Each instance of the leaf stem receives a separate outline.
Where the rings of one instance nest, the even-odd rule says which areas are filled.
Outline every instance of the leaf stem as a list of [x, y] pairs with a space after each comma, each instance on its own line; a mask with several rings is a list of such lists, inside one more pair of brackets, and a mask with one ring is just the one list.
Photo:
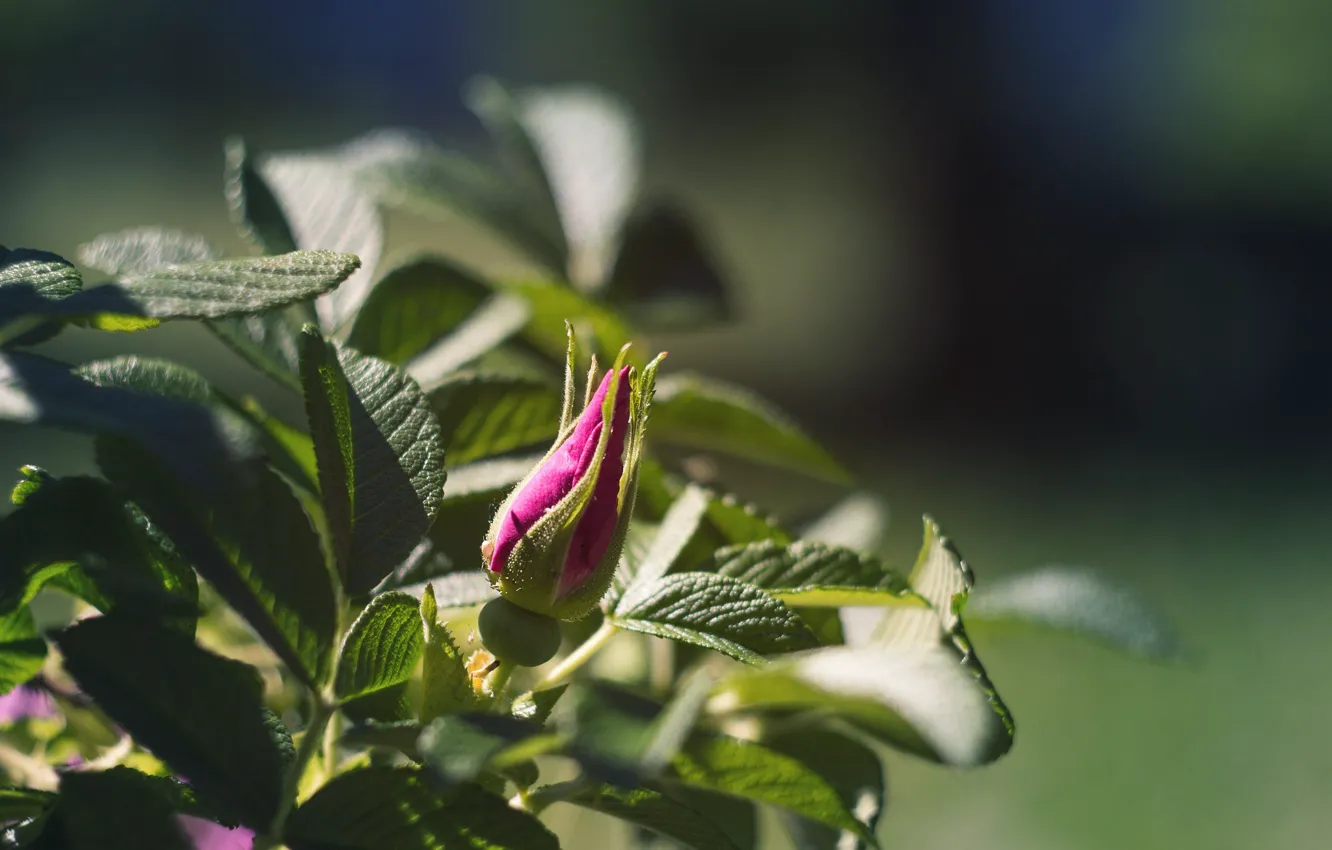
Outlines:
[[336, 775], [338, 766], [338, 754], [337, 747], [341, 724], [341, 714], [334, 711], [326, 724], [323, 735], [323, 746], [321, 758], [321, 769], [323, 780], [327, 781]]
[[607, 618], [589, 638], [548, 672], [537, 687], [543, 689], [551, 687], [562, 682], [591, 659], [620, 629]]
[[268, 836], [256, 836], [255, 850], [278, 846], [286, 821], [294, 807], [302, 778], [310, 761], [319, 749], [324, 739], [324, 732], [336, 710], [335, 706], [317, 694], [311, 717], [297, 751], [296, 756], [286, 775], [279, 809], [275, 817]]
[[503, 704], [503, 694], [517, 666], [511, 662], [501, 661], [485, 679], [485, 684], [492, 698], [497, 705]]

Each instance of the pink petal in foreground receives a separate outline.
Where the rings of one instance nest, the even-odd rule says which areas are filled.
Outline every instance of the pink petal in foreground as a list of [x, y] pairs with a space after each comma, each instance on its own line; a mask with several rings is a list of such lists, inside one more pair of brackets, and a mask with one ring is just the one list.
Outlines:
[[187, 815], [178, 815], [178, 820], [183, 832], [193, 843], [196, 850], [252, 850], [255, 836], [253, 831], [244, 827], [228, 828], [207, 820]]
[[56, 707], [49, 693], [43, 688], [27, 684], [23, 684], [16, 687], [6, 694], [0, 697], [0, 723], [7, 724], [30, 718], [45, 718], [54, 716], [57, 712]]

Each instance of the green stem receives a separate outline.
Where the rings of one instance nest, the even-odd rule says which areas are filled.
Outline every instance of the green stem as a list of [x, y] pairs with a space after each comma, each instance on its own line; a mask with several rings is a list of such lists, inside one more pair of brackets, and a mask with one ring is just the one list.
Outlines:
[[570, 799], [587, 786], [588, 781], [584, 776], [575, 779], [543, 786], [526, 794], [522, 801], [523, 807], [534, 815], [538, 815], [551, 804], [564, 801]]
[[341, 724], [341, 714], [335, 711], [330, 717], [323, 734], [323, 747], [321, 761], [323, 780], [327, 781], [333, 778], [337, 773], [338, 761], [338, 751], [337, 747]]
[[324, 731], [337, 709], [320, 697], [316, 697], [310, 721], [298, 747], [295, 759], [289, 769], [285, 778], [280, 807], [267, 836], [256, 836], [253, 850], [262, 850], [278, 846], [287, 819], [295, 806], [301, 780], [310, 761], [321, 746]]
[[545, 689], [561, 683], [591, 659], [620, 629], [608, 619], [582, 644], [553, 668], [543, 679], [536, 689]]
[[503, 705], [503, 694], [517, 666], [511, 662], [501, 661], [497, 667], [486, 677], [486, 684], [493, 699], [497, 705]]

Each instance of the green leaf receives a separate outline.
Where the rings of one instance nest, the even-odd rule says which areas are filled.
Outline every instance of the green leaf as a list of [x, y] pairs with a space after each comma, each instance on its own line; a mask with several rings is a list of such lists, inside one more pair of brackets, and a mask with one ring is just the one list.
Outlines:
[[256, 671], [249, 666], [208, 653], [180, 634], [111, 615], [82, 621], [56, 637], [67, 671], [102, 710], [179, 774], [187, 777], [201, 795], [252, 828], [266, 829], [276, 813], [281, 799], [285, 765], [282, 755], [270, 733], [262, 709], [262, 684]]
[[299, 373], [299, 351], [300, 331], [304, 324], [315, 321], [314, 310], [306, 303], [299, 303], [258, 315], [211, 321], [204, 323], [224, 344], [261, 371], [288, 389], [300, 391]]
[[348, 341], [353, 348], [391, 363], [401, 365], [456, 328], [491, 294], [489, 287], [470, 272], [446, 259], [432, 256], [413, 257], [391, 270], [374, 287], [355, 319]]
[[[777, 735], [764, 737], [763, 744], [778, 752], [796, 759], [825, 779], [836, 791], [845, 806], [872, 835], [884, 807], [886, 788], [883, 768], [877, 755], [863, 744], [845, 734], [825, 728], [799, 728]], [[865, 846], [854, 833], [836, 830], [796, 817], [787, 816], [782, 819], [797, 846], [811, 850], [840, 850]]]
[[147, 847], [169, 850], [192, 850], [192, 845], [178, 824], [171, 802], [151, 784], [137, 781], [132, 777], [138, 772], [122, 768], [104, 772], [67, 772], [61, 776], [59, 800], [43, 830], [43, 840], [73, 850], [136, 850]]
[[233, 464], [260, 454], [248, 428], [237, 418], [216, 409], [169, 398], [154, 397], [113, 387], [99, 387], [71, 373], [67, 365], [23, 352], [0, 352], [0, 421], [58, 427], [87, 433], [116, 435], [150, 447], [163, 462], [193, 490], [215, 491], [229, 478]]
[[558, 701], [568, 688], [567, 683], [550, 688], [526, 693], [514, 700], [512, 711], [514, 716], [541, 725], [545, 724]]
[[806, 711], [841, 717], [881, 741], [920, 756], [958, 767], [972, 767], [995, 760], [1011, 746], [1011, 736], [970, 672], [945, 647], [829, 647], [780, 660], [765, 668], [737, 671], [722, 682], [708, 709], [715, 714]]
[[350, 275], [339, 289], [315, 303], [322, 326], [331, 331], [341, 328], [352, 320], [371, 290], [374, 272], [384, 241], [383, 226], [376, 204], [357, 182], [354, 171], [355, 161], [364, 154], [363, 147], [375, 144], [373, 137], [355, 140], [339, 148], [311, 153], [262, 154], [255, 157], [255, 171], [277, 201], [297, 248], [329, 250], [357, 255], [362, 265], [360, 271]]
[[930, 648], [942, 645], [955, 655], [985, 695], [992, 710], [991, 723], [988, 727], [992, 733], [985, 755], [991, 761], [1010, 749], [1015, 728], [1011, 714], [991, 682], [966, 633], [961, 614], [974, 583], [974, 574], [959, 552], [930, 516], [923, 519], [924, 535], [922, 546], [909, 580], [915, 592], [931, 605], [933, 616], [921, 609], [897, 608], [886, 611], [872, 635], [872, 640], [876, 645], [895, 648]]
[[669, 204], [656, 204], [640, 211], [626, 222], [604, 297], [637, 323], [651, 330], [695, 329], [704, 325], [731, 320], [734, 310], [719, 269], [692, 222], [682, 211]]
[[560, 736], [543, 733], [540, 727], [513, 717], [477, 714], [473, 715], [450, 715], [438, 717], [425, 727], [417, 742], [417, 748], [424, 762], [446, 783], [454, 784], [474, 780], [486, 770], [502, 770], [518, 765], [534, 756], [557, 750], [564, 742]]
[[752, 664], [760, 663], [762, 654], [782, 653], [817, 646], [817, 640], [800, 618], [782, 603], [758, 589], [729, 577], [700, 573], [681, 573], [642, 584], [621, 599], [609, 619], [620, 628], [702, 646]]
[[782, 528], [775, 519], [762, 514], [757, 506], [741, 503], [733, 494], [720, 497], [714, 496], [709, 503], [707, 513], [708, 522], [716, 532], [721, 542], [714, 549], [727, 545], [745, 544], [768, 540], [783, 544], [791, 542], [791, 535]]
[[30, 249], [8, 249], [0, 246], [0, 307], [6, 306], [10, 300], [18, 300], [22, 297], [31, 296], [47, 299], [59, 300], [79, 292], [83, 287], [82, 278], [72, 263], [53, 253]]
[[848, 496], [804, 529], [801, 535], [803, 539], [859, 551], [872, 552], [878, 550], [887, 529], [889, 512], [885, 503], [876, 495], [860, 492]]
[[645, 771], [654, 774], [660, 772], [678, 753], [688, 738], [695, 725], [714, 684], [713, 676], [709, 671], [700, 669], [685, 677], [677, 686], [675, 695], [653, 722], [651, 736], [643, 751], [640, 761]]
[[203, 236], [157, 227], [142, 227], [102, 235], [79, 247], [79, 259], [83, 264], [113, 276], [142, 274], [173, 265], [214, 259], [216, 255]]
[[667, 574], [687, 545], [697, 532], [712, 500], [709, 493], [693, 484], [689, 484], [668, 510], [633, 576], [631, 587], [635, 584], [646, 584], [657, 581]]
[[498, 596], [482, 570], [464, 570], [447, 575], [434, 580], [429, 584], [440, 608], [457, 608], [478, 606]]
[[403, 684], [409, 679], [421, 654], [423, 640], [418, 601], [406, 593], [392, 592], [375, 597], [352, 624], [341, 646], [334, 690], [339, 699], [345, 701]]
[[[316, 296], [331, 290], [348, 279], [362, 264], [355, 255], [324, 250], [304, 250], [270, 257], [246, 258], [185, 263], [137, 275], [121, 276], [118, 283], [119, 291], [142, 309], [141, 315], [157, 318], [218, 318], [259, 313]], [[97, 302], [96, 294], [108, 287], [98, 287], [79, 297]], [[115, 312], [109, 309], [96, 312]]]
[[695, 449], [722, 452], [835, 483], [849, 483], [850, 474], [820, 446], [807, 436], [783, 414], [747, 390], [693, 374], [677, 374], [663, 378], [658, 387], [652, 425], [654, 439]]
[[674, 760], [672, 766], [677, 780], [688, 785], [748, 799], [788, 810], [811, 820], [853, 833], [871, 845], [877, 846], [874, 836], [850, 812], [834, 788], [824, 779], [797, 760], [760, 745], [721, 736], [696, 736]]
[[346, 850], [437, 850], [456, 846], [481, 850], [556, 850], [559, 842], [533, 815], [510, 808], [506, 800], [469, 783], [440, 791], [432, 787], [425, 774], [410, 768], [372, 767], [340, 774], [294, 811], [284, 837], [292, 850], [327, 850], [334, 847]]
[[29, 319], [33, 314], [42, 315], [51, 308], [51, 302], [58, 302], [79, 293], [83, 287], [82, 278], [73, 265], [57, 254], [29, 249], [10, 249], [0, 246], [0, 343], [13, 342], [30, 345], [46, 340], [58, 333], [62, 326], [56, 323], [45, 324]]
[[424, 631], [421, 720], [428, 721], [442, 715], [467, 711], [475, 707], [476, 699], [463, 656], [446, 625], [438, 621], [436, 598], [433, 587], [429, 584], [424, 588], [419, 607], [419, 615]]
[[225, 146], [224, 192], [231, 215], [242, 236], [250, 241], [265, 254], [280, 254], [296, 251], [299, 247], [280, 204], [261, 174], [257, 170], [242, 138], [233, 136], [227, 139]]
[[473, 372], [454, 373], [429, 394], [431, 405], [439, 419], [450, 462], [461, 464], [553, 441], [558, 431], [562, 401], [560, 390], [552, 384], [529, 379]]
[[[236, 409], [265, 436], [270, 449], [268, 455], [274, 467], [310, 493], [318, 493], [318, 471], [313, 442], [309, 435], [266, 411], [253, 397], [246, 397]], [[232, 402], [223, 398], [223, 402], [231, 406]]]
[[488, 77], [478, 77], [469, 82], [464, 90], [464, 99], [467, 105], [481, 120], [498, 148], [502, 165], [510, 182], [518, 191], [526, 203], [527, 213], [535, 229], [546, 235], [558, 249], [563, 259], [555, 269], [562, 272], [568, 267], [568, 248], [555, 194], [537, 143], [524, 120], [521, 107], [517, 99], [497, 81]]
[[534, 221], [529, 201], [520, 190], [497, 173], [457, 153], [441, 150], [427, 140], [404, 140], [397, 150], [356, 167], [357, 178], [382, 204], [446, 220], [454, 220], [459, 215], [472, 219], [503, 238], [546, 269], [557, 274], [563, 274], [567, 265], [567, 254], [560, 233]]
[[7, 824], [33, 817], [37, 817], [54, 805], [58, 798], [55, 793], [28, 788], [14, 787], [0, 787], [0, 824]]
[[491, 757], [499, 753], [508, 743], [506, 739], [483, 731], [461, 717], [442, 716], [435, 719], [423, 730], [418, 741], [418, 748], [426, 764], [447, 783], [459, 783], [475, 779], [486, 766]]
[[427, 390], [433, 390], [454, 372], [491, 351], [527, 326], [531, 311], [525, 302], [514, 296], [499, 294], [487, 299], [451, 332], [411, 359], [405, 366], [409, 374]]
[[555, 206], [569, 249], [569, 274], [572, 281], [587, 292], [603, 286], [625, 216], [634, 197], [640, 171], [641, 147], [632, 115], [623, 103], [600, 90], [579, 86], [525, 90], [512, 101], [513, 115], [526, 135]]
[[[558, 801], [605, 814], [642, 827], [695, 850], [736, 850], [737, 845], [707, 818], [694, 809], [658, 791], [648, 788], [624, 789], [605, 784], [584, 786], [570, 795], [561, 797]], [[534, 792], [539, 795], [544, 788]]]
[[500, 498], [526, 477], [534, 465], [541, 460], [542, 455], [535, 454], [518, 457], [510, 457], [474, 462], [448, 469], [448, 475], [443, 496], [444, 503], [451, 504], [473, 501], [490, 501]]
[[802, 540], [788, 545], [767, 541], [722, 549], [716, 552], [707, 569], [759, 587], [792, 606], [833, 607], [855, 605], [903, 605], [925, 607], [924, 601], [912, 593], [905, 580], [882, 564], [877, 558], [848, 549]]
[[393, 567], [407, 557], [428, 530], [441, 502], [444, 484], [444, 453], [439, 427], [417, 385], [399, 368], [323, 339], [314, 328], [306, 328], [302, 349], [302, 379], [306, 389], [306, 404], [319, 467], [321, 490], [333, 537], [336, 562], [348, 593], [354, 596], [371, 590]]
[[102, 480], [82, 477], [56, 479], [34, 471], [22, 487], [21, 502], [13, 513], [0, 520], [0, 551], [5, 552], [8, 567], [0, 576], [0, 612], [25, 604], [48, 581], [104, 611], [121, 610], [159, 619], [192, 635], [197, 614], [198, 589], [193, 569], [179, 557], [170, 541], [133, 505]]
[[700, 813], [708, 822], [721, 831], [741, 850], [760, 850], [759, 837], [759, 808], [756, 803], [748, 799], [710, 791], [687, 785], [676, 784], [664, 786], [665, 791], [674, 799]]
[[563, 362], [567, 348], [566, 321], [571, 322], [580, 339], [586, 343], [589, 351], [596, 353], [603, 363], [613, 361], [624, 344], [633, 340], [636, 334], [616, 313], [568, 287], [545, 281], [506, 281], [498, 284], [498, 288], [523, 299], [530, 307], [530, 317], [522, 335], [528, 342], [555, 362]]
[[337, 619], [332, 586], [320, 540], [302, 506], [290, 487], [261, 460], [236, 461], [230, 465], [230, 476], [219, 491], [185, 490], [154, 458], [125, 441], [102, 439], [96, 441], [97, 461], [104, 474], [134, 500], [168, 534], [179, 550], [307, 685], [318, 686], [328, 675]]
[[438, 548], [431, 539], [427, 538], [418, 544], [400, 564], [373, 589], [373, 595], [421, 584], [435, 578], [455, 572], [455, 564], [449, 556]]
[[1179, 649], [1177, 637], [1165, 619], [1134, 594], [1096, 571], [1085, 567], [1049, 566], [1035, 570], [1003, 577], [973, 592], [965, 607], [967, 622], [974, 627], [980, 624], [995, 630], [1029, 627], [1083, 636], [1136, 655], [1155, 658], [1168, 658], [1178, 655]]
[[[47, 298], [24, 304], [22, 312], [11, 316], [69, 320], [90, 319], [106, 316], [139, 319], [212, 319], [260, 313], [328, 292], [348, 278], [361, 264], [356, 256], [325, 251], [300, 251], [276, 256], [188, 262], [147, 271], [121, 275], [116, 282], [81, 291], [57, 300]], [[130, 327], [144, 327], [140, 321]]]
[[15, 687], [28, 681], [41, 670], [47, 654], [46, 644], [38, 635], [30, 609], [25, 606], [0, 616], [0, 694], [8, 693]]
[[213, 392], [207, 381], [195, 371], [165, 359], [140, 357], [136, 355], [125, 355], [118, 357], [86, 363], [75, 369], [75, 373], [99, 387], [113, 387], [154, 396], [174, 398], [204, 405], [213, 400]]
[[419, 762], [421, 758], [416, 745], [422, 729], [421, 724], [413, 720], [380, 721], [367, 719], [347, 729], [340, 738], [343, 743], [353, 747], [382, 747], [397, 750], [412, 760]]
[[97, 772], [63, 773], [61, 785], [62, 795], [68, 788], [67, 784], [72, 776], [96, 777], [102, 788], [115, 790], [155, 808], [165, 807], [175, 814], [185, 814], [217, 822], [224, 826], [233, 828], [239, 824], [235, 821], [223, 816], [200, 799], [194, 788], [173, 777], [149, 774], [124, 766], [116, 766]]

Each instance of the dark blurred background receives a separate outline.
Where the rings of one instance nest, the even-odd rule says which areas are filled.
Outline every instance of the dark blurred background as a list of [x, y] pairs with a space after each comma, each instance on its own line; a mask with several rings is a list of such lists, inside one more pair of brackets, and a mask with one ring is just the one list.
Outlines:
[[[1332, 827], [1327, 665], [1319, 651], [1328, 592], [1332, 336], [1322, 332], [1332, 301], [1332, 5], [1318, 0], [930, 0], [801, 2], [722, 0], [456, 0], [295, 0], [189, 4], [167, 0], [0, 0], [0, 242], [63, 252], [102, 232], [145, 223], [178, 226], [239, 250], [220, 197], [221, 139], [237, 131], [268, 150], [329, 144], [381, 125], [413, 125], [462, 148], [479, 148], [483, 134], [457, 95], [463, 81], [483, 71], [517, 84], [583, 82], [603, 85], [635, 106], [647, 138], [645, 191], [678, 197], [696, 214], [736, 289], [743, 320], [731, 327], [662, 338], [673, 362], [755, 385], [827, 439], [896, 510], [891, 552], [909, 561], [921, 510], [932, 511], [985, 576], [1056, 560], [1095, 564], [1137, 587], [1178, 621], [1196, 661], [1177, 667], [1148, 667], [1089, 648], [1015, 639], [982, 648], [1020, 723], [1018, 748], [1001, 764], [970, 776], [896, 763], [887, 833], [902, 848], [1326, 847]], [[130, 337], [65, 336], [52, 351], [68, 358], [131, 349], [186, 358], [225, 385], [254, 380], [218, 344], [190, 327], [171, 326]], [[88, 465], [84, 440], [0, 430], [0, 463], [38, 462], [60, 472]], [[391, 253], [421, 244], [489, 257], [477, 234], [390, 218]]]

